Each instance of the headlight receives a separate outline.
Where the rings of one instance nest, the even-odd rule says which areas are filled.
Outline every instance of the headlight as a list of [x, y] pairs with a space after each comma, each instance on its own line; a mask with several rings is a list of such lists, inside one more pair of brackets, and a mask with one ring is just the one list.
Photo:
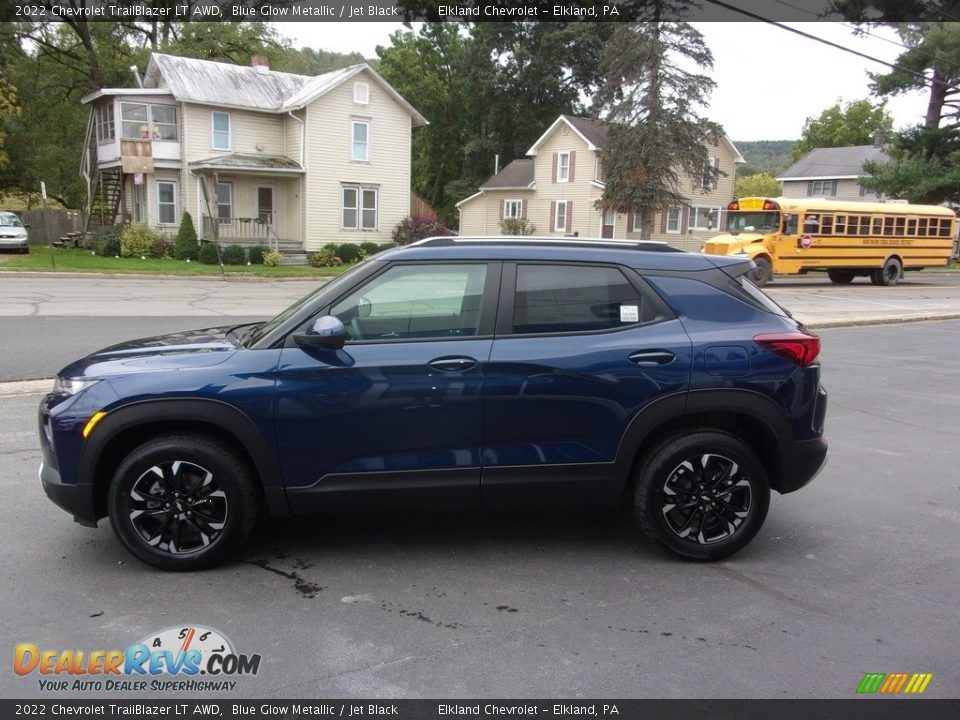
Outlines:
[[58, 376], [55, 380], [52, 393], [72, 396], [101, 381], [98, 379], [85, 379], [63, 378]]

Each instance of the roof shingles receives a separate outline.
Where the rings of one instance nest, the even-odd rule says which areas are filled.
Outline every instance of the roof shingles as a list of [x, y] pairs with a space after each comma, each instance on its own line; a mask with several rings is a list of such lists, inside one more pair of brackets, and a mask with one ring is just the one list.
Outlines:
[[882, 147], [871, 145], [814, 149], [779, 175], [777, 180], [786, 180], [820, 178], [828, 179], [835, 178], [856, 178], [864, 175], [863, 164], [868, 161], [886, 161], [888, 156]]

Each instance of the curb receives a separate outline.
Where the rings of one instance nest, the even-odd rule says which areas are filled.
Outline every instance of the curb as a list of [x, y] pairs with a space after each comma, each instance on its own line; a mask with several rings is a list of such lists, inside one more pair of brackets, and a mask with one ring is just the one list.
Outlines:
[[47, 379], [0, 382], [0, 398], [5, 397], [36, 394], [49, 392], [53, 386], [54, 378]]
[[859, 327], [864, 326], [908, 323], [960, 319], [960, 312], [951, 312], [949, 313], [935, 313], [905, 317], [901, 316], [871, 317], [850, 318], [846, 319], [816, 321], [803, 323], [808, 329], [827, 329], [843, 327]]

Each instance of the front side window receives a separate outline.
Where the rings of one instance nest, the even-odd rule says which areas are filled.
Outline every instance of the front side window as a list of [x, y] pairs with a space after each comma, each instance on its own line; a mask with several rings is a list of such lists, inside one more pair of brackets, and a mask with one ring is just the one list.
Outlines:
[[176, 205], [176, 183], [165, 181], [157, 181], [158, 224], [171, 225], [176, 224], [177, 220]]
[[656, 313], [618, 268], [566, 265], [518, 265], [513, 315], [513, 332], [519, 334], [595, 331], [612, 329], [654, 320]]
[[487, 269], [487, 264], [447, 264], [427, 265], [395, 265], [335, 304], [330, 312], [345, 324], [353, 341], [467, 337], [476, 335], [479, 327], [481, 302]]
[[218, 223], [224, 225], [231, 224], [233, 218], [232, 209], [233, 195], [232, 191], [233, 187], [232, 183], [218, 183], [216, 188], [217, 202], [217, 209]]
[[570, 160], [570, 156], [569, 152], [562, 152], [558, 154], [557, 175], [557, 182], [569, 182]]
[[689, 227], [696, 230], [712, 230], [716, 228], [717, 224], [717, 218], [719, 213], [716, 208], [694, 206], [690, 208], [689, 223]]
[[231, 117], [229, 113], [215, 111], [211, 113], [212, 148], [216, 150], [230, 150], [232, 146]]
[[353, 161], [361, 162], [365, 162], [369, 161], [369, 123], [365, 121], [355, 121], [352, 121], [352, 153], [351, 157]]

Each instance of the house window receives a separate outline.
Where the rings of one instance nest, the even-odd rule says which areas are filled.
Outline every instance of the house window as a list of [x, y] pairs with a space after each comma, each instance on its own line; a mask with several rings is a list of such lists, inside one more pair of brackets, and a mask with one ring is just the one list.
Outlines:
[[378, 189], [373, 187], [351, 186], [344, 185], [342, 189], [342, 228], [347, 229], [376, 230], [378, 226]]
[[177, 116], [176, 107], [167, 105], [151, 105], [149, 108], [151, 116], [151, 122], [152, 138], [155, 140], [168, 141], [177, 141]]
[[233, 216], [232, 212], [233, 196], [233, 187], [232, 183], [227, 182], [223, 183], [218, 183], [216, 189], [217, 211], [218, 223], [224, 225], [232, 224]]
[[114, 141], [115, 131], [113, 113], [113, 107], [110, 103], [96, 108], [95, 112], [95, 116], [97, 139], [99, 143]]
[[716, 208], [692, 206], [689, 212], [689, 228], [697, 230], [714, 230], [717, 226], [717, 220], [719, 216], [719, 210]]
[[555, 222], [555, 231], [567, 231], [567, 210], [569, 201], [556, 201]]
[[168, 181], [158, 181], [156, 182], [157, 190], [158, 224], [165, 225], [173, 225], [177, 223], [176, 200], [176, 183]]
[[353, 120], [351, 124], [352, 128], [352, 149], [351, 160], [358, 162], [365, 162], [369, 161], [369, 122], [365, 121]]
[[667, 209], [666, 228], [666, 232], [672, 234], [679, 234], [681, 231], [681, 216], [682, 210], [678, 207], [672, 207]]
[[506, 200], [504, 203], [504, 210], [503, 217], [506, 219], [516, 219], [522, 217], [522, 200]]
[[807, 196], [814, 196], [818, 197], [835, 196], [837, 193], [837, 181], [833, 180], [816, 180], [807, 182]]
[[140, 177], [144, 180], [139, 185], [134, 181], [132, 192], [132, 209], [133, 221], [137, 223], [147, 223], [146, 202], [146, 196], [144, 183], [145, 181], [144, 175]]
[[369, 102], [369, 84], [362, 82], [356, 82], [354, 85], [354, 104], [367, 105]]
[[232, 147], [231, 117], [229, 113], [214, 111], [211, 115], [212, 143], [212, 149], [217, 150], [230, 150]]
[[715, 189], [717, 182], [717, 175], [716, 158], [710, 156], [705, 163], [701, 180], [701, 185], [703, 189], [708, 190]]
[[557, 182], [569, 182], [570, 166], [570, 152], [562, 152], [558, 154], [557, 173]]
[[642, 213], [638, 212], [634, 212], [632, 215], [632, 223], [631, 232], [641, 232], [642, 228], [643, 220]]
[[122, 137], [128, 139], [150, 139], [148, 112], [148, 105], [141, 103], [121, 102]]

